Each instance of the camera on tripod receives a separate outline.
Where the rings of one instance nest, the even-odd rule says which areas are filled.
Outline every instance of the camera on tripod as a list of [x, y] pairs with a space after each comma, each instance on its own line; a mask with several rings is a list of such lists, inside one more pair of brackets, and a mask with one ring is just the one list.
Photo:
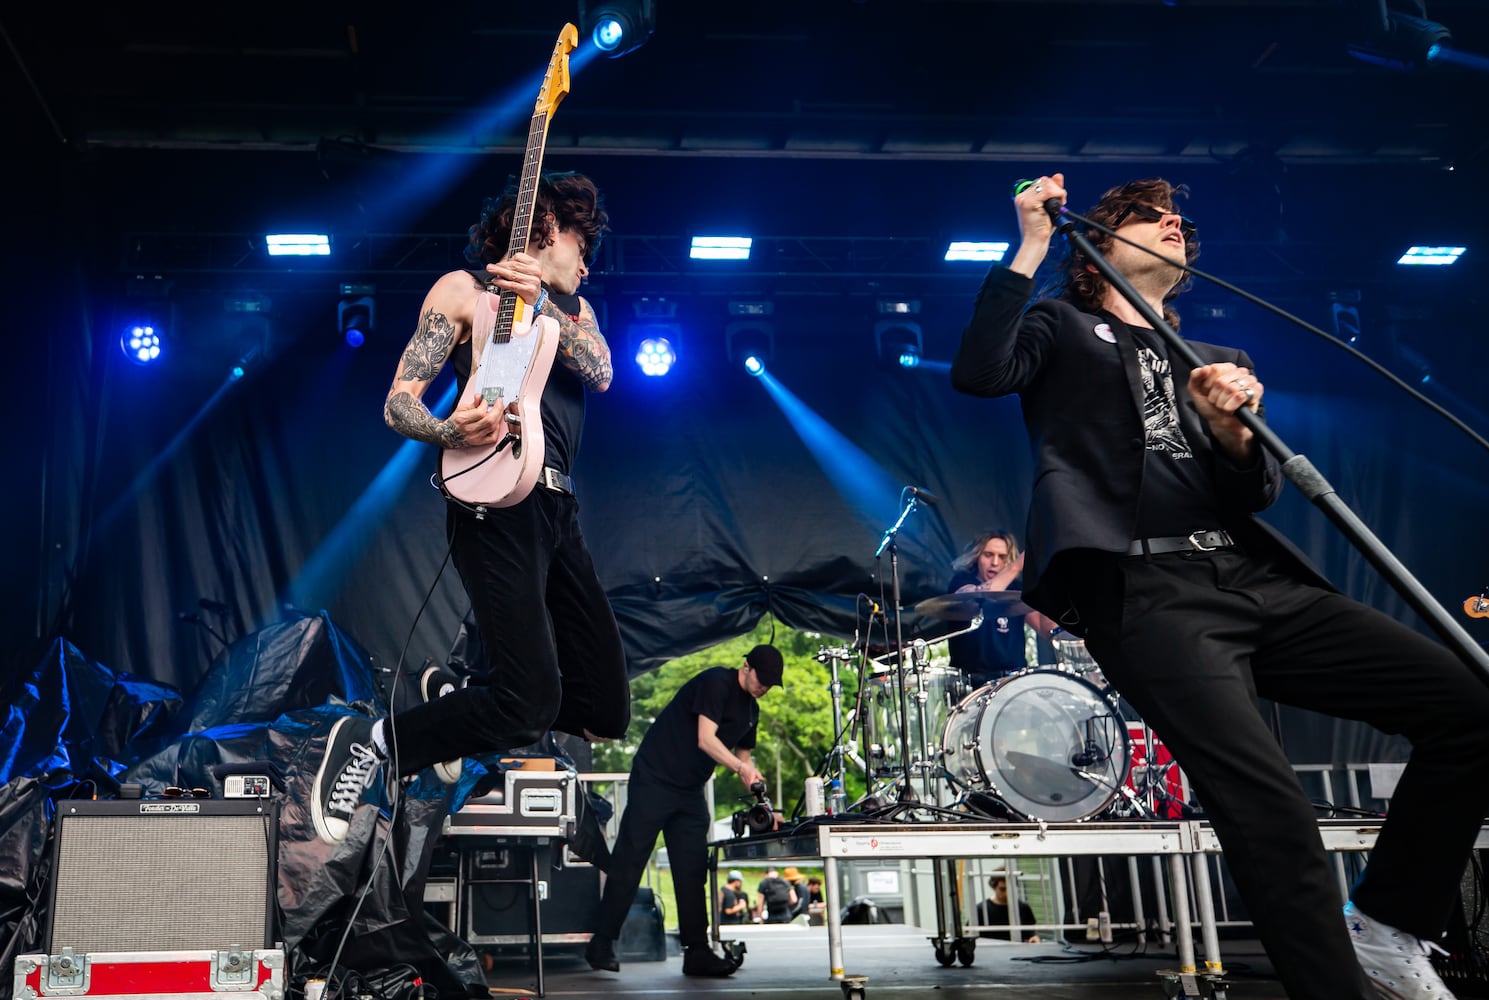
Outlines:
[[763, 781], [751, 783], [749, 789], [758, 801], [747, 810], [741, 810], [734, 813], [731, 820], [734, 837], [742, 837], [749, 833], [755, 834], [768, 833], [775, 828], [775, 815], [773, 806], [766, 794], [766, 786]]

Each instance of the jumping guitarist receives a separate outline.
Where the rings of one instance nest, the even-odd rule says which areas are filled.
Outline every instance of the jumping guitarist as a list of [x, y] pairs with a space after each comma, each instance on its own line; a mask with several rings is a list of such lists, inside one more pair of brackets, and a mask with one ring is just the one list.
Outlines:
[[[612, 379], [611, 355], [591, 304], [576, 294], [608, 224], [601, 194], [589, 178], [573, 172], [540, 176], [528, 249], [505, 258], [520, 187], [512, 183], [500, 199], [489, 199], [480, 221], [471, 228], [467, 256], [485, 272], [451, 271], [436, 282], [424, 300], [417, 328], [403, 354], [384, 407], [387, 424], [406, 437], [451, 448], [496, 444], [536, 418], [502, 398], [491, 402], [465, 389], [472, 369], [472, 335], [478, 313], [494, 296], [514, 296], [558, 325], [557, 361], [541, 394], [540, 415], [545, 452], [542, 475], [527, 497], [512, 505], [484, 507], [447, 496], [447, 528], [453, 559], [472, 603], [487, 654], [490, 683], [441, 694], [442, 678], [433, 670], [420, 681], [424, 702], [387, 720], [344, 717], [333, 731], [312, 792], [312, 817], [322, 838], [333, 843], [345, 838], [352, 812], [383, 761], [395, 752], [399, 777], [432, 765], [442, 781], [458, 780], [461, 758], [531, 744], [552, 728], [591, 739], [620, 738], [629, 724], [629, 688], [618, 628], [579, 528], [578, 509], [570, 477], [584, 422], [587, 391], [604, 392]], [[455, 410], [442, 420], [426, 409], [424, 395], [448, 359], [455, 367], [462, 392]]]
[[[471, 227], [467, 258], [484, 270], [446, 273], [429, 291], [385, 402], [387, 425], [410, 439], [439, 445], [450, 552], [470, 599], [486, 653], [489, 684], [459, 688], [437, 667], [420, 676], [421, 703], [392, 717], [343, 716], [331, 730], [310, 793], [310, 812], [319, 837], [332, 844], [345, 840], [363, 792], [383, 769], [399, 779], [429, 766], [447, 784], [459, 780], [463, 757], [529, 745], [553, 729], [593, 740], [620, 738], [630, 722], [629, 688], [619, 630], [579, 528], [571, 471], [584, 423], [586, 391], [605, 392], [612, 378], [611, 355], [590, 304], [577, 294], [609, 223], [601, 194], [589, 178], [577, 173], [540, 173], [549, 118], [568, 88], [568, 56], [577, 42], [577, 28], [567, 24], [558, 39], [533, 115], [521, 178], [486, 204], [480, 221]], [[459, 400], [449, 417], [436, 417], [422, 400], [447, 360], [453, 361], [459, 381]]]

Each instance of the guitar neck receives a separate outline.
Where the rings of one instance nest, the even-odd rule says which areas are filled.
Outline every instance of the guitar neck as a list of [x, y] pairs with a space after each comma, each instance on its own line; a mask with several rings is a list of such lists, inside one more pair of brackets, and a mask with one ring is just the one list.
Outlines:
[[[515, 209], [512, 229], [507, 256], [526, 250], [529, 244], [550, 115], [545, 111], [539, 111], [532, 116]], [[517, 296], [504, 296], [500, 304], [495, 328], [492, 337], [494, 342], [502, 343], [509, 339], [514, 321]]]

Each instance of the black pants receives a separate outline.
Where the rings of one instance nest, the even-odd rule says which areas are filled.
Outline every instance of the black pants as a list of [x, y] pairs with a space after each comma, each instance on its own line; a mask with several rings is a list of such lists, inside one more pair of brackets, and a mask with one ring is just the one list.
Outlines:
[[629, 685], [618, 627], [579, 529], [577, 503], [574, 497], [537, 487], [528, 498], [513, 507], [492, 509], [482, 521], [451, 503], [446, 523], [453, 540], [452, 557], [471, 601], [488, 660], [490, 684], [467, 688], [398, 714], [394, 720], [400, 776], [411, 774], [435, 762], [518, 747], [536, 742], [551, 729], [582, 736], [584, 729], [601, 738], [622, 738], [631, 718]]
[[702, 788], [680, 789], [636, 775], [633, 771], [628, 800], [614, 847], [594, 934], [611, 940], [618, 939], [659, 832], [664, 836], [672, 875], [678, 918], [680, 942], [684, 948], [708, 945], [707, 852], [711, 820]]
[[1489, 794], [1482, 772], [1489, 759], [1489, 686], [1440, 644], [1339, 594], [1300, 582], [1272, 560], [1223, 549], [1206, 555], [1171, 554], [1149, 559], [1093, 556], [1068, 584], [1087, 630], [1086, 643], [1104, 673], [1156, 731], [1194, 784], [1262, 941], [1291, 997], [1315, 999], [1375, 997], [1353, 956], [1314, 809], [1255, 705], [1257, 695], [1406, 736], [1414, 747], [1367, 869], [1350, 894], [1361, 910], [1380, 921], [1435, 942], [1446, 924]]

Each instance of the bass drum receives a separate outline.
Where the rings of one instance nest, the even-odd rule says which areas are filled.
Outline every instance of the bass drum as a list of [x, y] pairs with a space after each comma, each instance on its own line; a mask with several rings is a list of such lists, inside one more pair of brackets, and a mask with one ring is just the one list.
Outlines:
[[979, 688], [957, 704], [948, 721], [942, 739], [944, 767], [953, 781], [969, 789], [988, 792], [1027, 820], [1078, 821], [1102, 812], [1121, 789], [1130, 765], [1128, 728], [1098, 687], [1083, 679], [1057, 670], [1025, 670]]

